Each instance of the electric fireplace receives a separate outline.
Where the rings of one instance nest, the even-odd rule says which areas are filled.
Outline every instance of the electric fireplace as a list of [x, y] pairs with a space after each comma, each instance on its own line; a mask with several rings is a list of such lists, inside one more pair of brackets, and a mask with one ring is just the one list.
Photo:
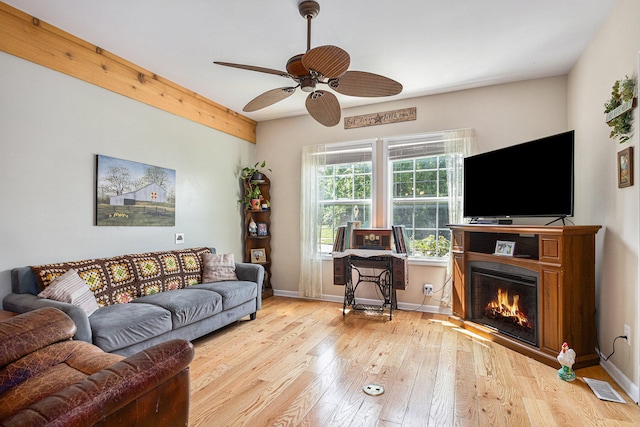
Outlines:
[[487, 262], [470, 263], [470, 307], [469, 320], [494, 329], [505, 335], [534, 346], [538, 346], [538, 274], [533, 271], [503, 264]]
[[[448, 225], [452, 232], [452, 259], [453, 277], [451, 322], [501, 345], [554, 367], [558, 367], [557, 356], [565, 340], [576, 352], [575, 369], [598, 364], [600, 359], [596, 351], [595, 324], [595, 236], [600, 226], [528, 226], [497, 224]], [[511, 242], [514, 250], [510, 257], [496, 252], [497, 241]]]

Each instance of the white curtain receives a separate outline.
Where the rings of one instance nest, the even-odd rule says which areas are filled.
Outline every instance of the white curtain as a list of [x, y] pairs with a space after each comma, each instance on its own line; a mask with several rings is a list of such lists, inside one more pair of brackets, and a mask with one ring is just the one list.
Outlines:
[[322, 295], [322, 261], [320, 252], [319, 219], [322, 211], [318, 208], [322, 190], [318, 184], [320, 180], [319, 172], [321, 167], [325, 165], [325, 145], [304, 146], [302, 152], [300, 210], [300, 255], [299, 296], [319, 299]]
[[[448, 188], [449, 194], [449, 218], [448, 220], [450, 224], [461, 224], [463, 220], [462, 204], [463, 188], [463, 158], [477, 153], [477, 146], [474, 129], [458, 129], [444, 132], [444, 148], [447, 155]], [[451, 303], [452, 276], [453, 270], [452, 266], [453, 260], [451, 257], [448, 267], [447, 275], [448, 279], [443, 290], [441, 305], [449, 307]]]

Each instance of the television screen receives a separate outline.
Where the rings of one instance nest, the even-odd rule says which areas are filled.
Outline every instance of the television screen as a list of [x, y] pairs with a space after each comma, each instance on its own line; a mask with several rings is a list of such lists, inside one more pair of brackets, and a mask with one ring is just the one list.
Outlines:
[[574, 130], [555, 135], [468, 157], [464, 161], [463, 217], [470, 218], [541, 217], [558, 217], [573, 216], [574, 172]]

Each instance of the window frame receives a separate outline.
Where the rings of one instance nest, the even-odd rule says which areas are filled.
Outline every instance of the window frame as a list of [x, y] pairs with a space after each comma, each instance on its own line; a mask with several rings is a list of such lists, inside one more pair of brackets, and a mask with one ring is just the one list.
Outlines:
[[[383, 192], [382, 199], [383, 207], [382, 223], [386, 227], [391, 227], [393, 219], [393, 175], [392, 160], [389, 154], [391, 149], [403, 145], [411, 146], [430, 145], [433, 149], [433, 153], [427, 153], [424, 157], [428, 155], [446, 155], [444, 148], [444, 142], [445, 132], [432, 132], [410, 135], [382, 138], [382, 162], [384, 165], [382, 172]], [[408, 256], [410, 263], [421, 264], [441, 265], [449, 262], [450, 256], [440, 257], [426, 257]], [[450, 195], [445, 198], [448, 204]], [[411, 156], [410, 158], [416, 158], [419, 156]]]

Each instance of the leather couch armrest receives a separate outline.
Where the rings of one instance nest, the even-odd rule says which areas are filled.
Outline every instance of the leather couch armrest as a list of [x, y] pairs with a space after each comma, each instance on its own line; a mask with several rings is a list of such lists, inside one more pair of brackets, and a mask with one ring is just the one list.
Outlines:
[[5, 296], [3, 303], [3, 309], [16, 313], [23, 313], [45, 307], [53, 307], [62, 311], [70, 317], [76, 325], [77, 329], [76, 333], [73, 338], [74, 339], [92, 343], [92, 332], [86, 312], [76, 305], [57, 301], [45, 298], [41, 298], [31, 294], [18, 294], [12, 293]]
[[24, 409], [1, 423], [2, 426], [21, 425], [34, 427], [48, 425], [80, 426], [93, 425], [99, 422], [101, 426], [114, 425], [160, 425], [164, 427], [186, 425], [188, 418], [189, 391], [188, 366], [194, 357], [194, 350], [191, 342], [175, 339], [156, 345], [133, 355], [105, 369], [90, 376], [78, 383], [64, 388]]

